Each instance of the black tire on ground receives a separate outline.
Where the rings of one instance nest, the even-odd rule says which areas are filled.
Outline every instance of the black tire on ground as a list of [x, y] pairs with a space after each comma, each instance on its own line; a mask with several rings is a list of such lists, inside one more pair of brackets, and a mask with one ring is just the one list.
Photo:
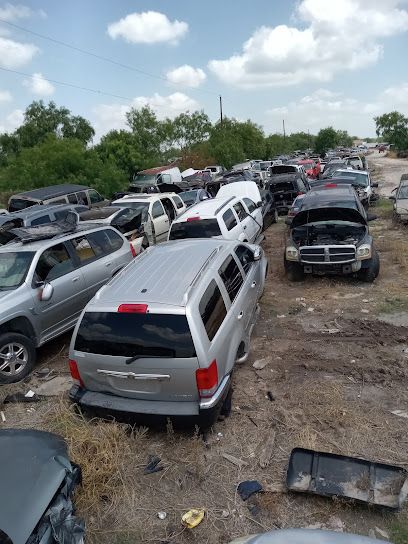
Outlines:
[[287, 276], [290, 281], [297, 282], [302, 281], [304, 278], [304, 272], [302, 267], [299, 263], [293, 262], [289, 262], [285, 260], [285, 268], [287, 275]]
[[27, 337], [18, 333], [10, 332], [0, 335], [0, 384], [8, 384], [20, 381], [26, 377], [32, 370], [36, 361], [36, 351], [34, 343]]
[[377, 251], [373, 248], [373, 255], [369, 262], [369, 266], [360, 270], [358, 274], [359, 279], [365, 282], [373, 282], [377, 277], [379, 273], [380, 267], [380, 262], [379, 257]]

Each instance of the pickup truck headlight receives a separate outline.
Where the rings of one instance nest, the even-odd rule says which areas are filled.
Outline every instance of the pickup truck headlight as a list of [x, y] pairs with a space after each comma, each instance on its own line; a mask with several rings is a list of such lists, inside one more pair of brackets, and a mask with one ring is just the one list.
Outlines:
[[298, 261], [299, 255], [298, 249], [297, 248], [293, 246], [290, 246], [286, 248], [286, 260], [293, 261]]
[[362, 260], [371, 258], [371, 246], [368, 244], [364, 244], [357, 248], [356, 256], [358, 260]]

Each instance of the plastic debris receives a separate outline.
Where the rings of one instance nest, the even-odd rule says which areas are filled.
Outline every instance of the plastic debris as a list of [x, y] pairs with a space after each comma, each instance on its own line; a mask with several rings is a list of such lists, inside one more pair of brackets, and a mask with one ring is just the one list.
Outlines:
[[365, 309], [361, 309], [361, 312], [364, 313], [369, 313], [369, 310]]
[[26, 399], [27, 398], [31, 398], [34, 397], [35, 393], [34, 391], [30, 390], [25, 394]]
[[238, 486], [237, 490], [242, 500], [245, 501], [254, 494], [259, 492], [263, 489], [261, 484], [257, 481], [255, 480], [251, 480], [253, 481], [247, 481], [241, 482]]
[[402, 417], [408, 419], [408, 413], [407, 411], [399, 410], [393, 410], [395, 411], [391, 411], [391, 413], [397, 416]]
[[314, 313], [315, 308], [311, 307], [307, 308], [307, 311], [312, 313], [313, 311]]
[[165, 511], [161, 511], [157, 513], [158, 518], [161, 520], [165, 520], [167, 517], [167, 513]]
[[184, 526], [190, 529], [192, 529], [199, 525], [204, 518], [205, 514], [205, 513], [204, 509], [191, 509], [182, 516], [182, 522]]
[[387, 541], [390, 537], [389, 534], [385, 531], [376, 526], [375, 527], [375, 531], [380, 537], [386, 539]]
[[33, 392], [32, 391], [33, 395], [29, 396], [23, 394], [23, 393], [19, 392], [14, 394], [8, 395], [4, 398], [3, 404], [14, 403], [23, 403], [38, 402], [44, 399], [41, 397], [37, 395]]
[[320, 332], [323, 334], [335, 334], [341, 331], [337, 328], [328, 328], [326, 329], [320, 329]]
[[4, 413], [5, 412], [1, 411], [0, 412], [1, 419], [3, 423], [6, 422], [6, 418]]
[[223, 517], [224, 519], [229, 517], [230, 516], [230, 512], [227, 510], [222, 510], [221, 515], [222, 519]]
[[158, 464], [161, 462], [161, 458], [157, 456], [153, 455], [149, 455], [148, 462], [144, 469], [144, 474], [151, 474], [157, 472], [158, 472], [164, 469], [164, 466]]
[[222, 456], [224, 458], [236, 466], [240, 468], [242, 468], [248, 465], [248, 463], [236, 457], [226, 453], [223, 453]]
[[283, 314], [281, 315], [277, 315], [277, 318], [281, 319], [286, 317], [287, 316]]
[[269, 360], [265, 358], [263, 359], [261, 359], [254, 362], [252, 366], [254, 368], [258, 370], [262, 370], [269, 362]]
[[217, 436], [216, 440], [219, 441], [220, 441], [221, 438], [223, 438], [223, 434], [220, 432], [216, 434], [218, 435]]

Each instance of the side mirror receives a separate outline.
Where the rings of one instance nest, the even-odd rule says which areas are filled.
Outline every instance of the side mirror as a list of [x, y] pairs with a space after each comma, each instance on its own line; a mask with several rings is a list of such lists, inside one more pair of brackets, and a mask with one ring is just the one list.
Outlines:
[[254, 261], [259, 261], [261, 259], [262, 251], [260, 247], [258, 247], [254, 250], [253, 255]]
[[378, 217], [377, 215], [373, 214], [369, 214], [371, 213], [367, 214], [367, 221], [372, 221], [377, 219]]
[[371, 183], [371, 187], [376, 188], [378, 188], [379, 185], [378, 182], [373, 182], [375, 183]]
[[42, 290], [40, 294], [40, 300], [45, 302], [50, 300], [53, 294], [54, 289], [52, 285], [51, 284], [46, 282], [46, 283], [43, 284]]
[[261, 201], [258, 201], [256, 204], [257, 208], [262, 208], [263, 205]]

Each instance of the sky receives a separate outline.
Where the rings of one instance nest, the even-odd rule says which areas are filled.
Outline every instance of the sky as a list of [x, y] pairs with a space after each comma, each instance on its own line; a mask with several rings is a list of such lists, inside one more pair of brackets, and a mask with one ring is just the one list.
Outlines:
[[213, 122], [219, 118], [219, 94], [223, 99], [224, 115], [241, 120], [249, 119], [261, 125], [267, 134], [281, 132], [284, 119], [287, 133], [302, 131], [317, 133], [319, 129], [330, 125], [360, 137], [375, 136], [374, 116], [395, 110], [408, 114], [408, 0], [208, 0], [204, 1], [178, 0], [71, 0], [67, 2], [51, 0], [30, 0], [4, 3], [0, 2], [0, 132], [12, 131], [22, 122], [24, 109], [34, 100], [53, 101], [90, 120], [96, 130], [96, 141], [109, 130], [125, 128], [125, 115], [129, 108], [150, 105], [160, 118], [173, 117], [184, 111], [204, 110]]

